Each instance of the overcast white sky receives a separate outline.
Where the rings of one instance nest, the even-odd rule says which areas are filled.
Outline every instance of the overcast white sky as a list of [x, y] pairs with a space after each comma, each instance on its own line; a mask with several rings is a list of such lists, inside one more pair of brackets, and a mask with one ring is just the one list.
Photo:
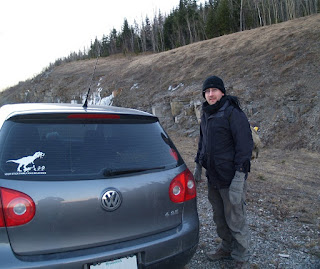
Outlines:
[[[140, 26], [142, 21], [147, 15], [151, 20], [159, 10], [164, 14], [169, 14], [172, 9], [178, 6], [180, 0], [85, 0], [0, 0], [0, 90], [16, 84], [21, 81], [31, 78], [39, 73], [46, 67], [57, 59], [68, 56], [70, 52], [77, 52], [89, 46], [91, 41], [97, 37], [100, 41], [104, 33], [107, 36], [113, 28], [119, 31], [123, 24], [124, 18], [127, 18], [129, 25], [133, 25], [135, 19]], [[198, 4], [206, 2], [203, 0], [197, 0]]]

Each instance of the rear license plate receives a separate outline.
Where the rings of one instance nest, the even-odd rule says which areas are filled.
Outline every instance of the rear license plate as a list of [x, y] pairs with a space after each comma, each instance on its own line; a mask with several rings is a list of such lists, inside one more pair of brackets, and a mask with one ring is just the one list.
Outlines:
[[91, 264], [90, 269], [137, 269], [137, 257], [135, 256], [131, 256], [133, 257], [127, 257], [111, 261], [104, 262], [96, 265], [92, 265]]

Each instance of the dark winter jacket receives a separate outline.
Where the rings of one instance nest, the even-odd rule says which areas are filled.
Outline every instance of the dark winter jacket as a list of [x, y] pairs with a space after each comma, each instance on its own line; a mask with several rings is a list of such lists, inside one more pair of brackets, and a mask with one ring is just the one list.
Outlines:
[[250, 162], [253, 146], [253, 141], [249, 123], [245, 114], [237, 105], [229, 100], [227, 100], [218, 111], [211, 111], [205, 108], [210, 105], [206, 102], [204, 104], [204, 112], [201, 119], [200, 132], [200, 136], [197, 155], [195, 161], [203, 166], [207, 171], [207, 176], [210, 184], [212, 184], [216, 189], [228, 188], [234, 176], [236, 170], [246, 173], [250, 172]]

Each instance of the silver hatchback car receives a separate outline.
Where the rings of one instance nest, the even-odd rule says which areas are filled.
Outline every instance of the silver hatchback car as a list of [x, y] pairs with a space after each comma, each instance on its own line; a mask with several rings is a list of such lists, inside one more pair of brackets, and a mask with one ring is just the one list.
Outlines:
[[196, 186], [192, 175], [172, 142], [159, 123], [158, 118], [150, 114], [135, 110], [122, 108], [94, 106], [85, 108], [80, 105], [62, 104], [14, 104], [0, 107], [0, 268], [71, 268], [94, 269], [106, 268], [110, 269], [155, 268], [182, 268], [192, 257], [197, 247], [199, 238], [199, 223], [196, 202]]

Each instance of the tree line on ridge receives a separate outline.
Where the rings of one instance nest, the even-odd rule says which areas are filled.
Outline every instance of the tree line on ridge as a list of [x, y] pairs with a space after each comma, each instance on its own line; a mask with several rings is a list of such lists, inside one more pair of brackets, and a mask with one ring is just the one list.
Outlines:
[[317, 13], [320, 11], [320, 1], [316, 0], [209, 0], [198, 5], [196, 0], [180, 0], [179, 5], [173, 9], [168, 15], [163, 15], [160, 10], [151, 20], [147, 15], [140, 25], [135, 21], [133, 25], [129, 25], [127, 19], [124, 19], [123, 25], [121, 30], [112, 29], [108, 35], [103, 35], [101, 41], [96, 37], [87, 50], [77, 52], [73, 52], [68, 56], [62, 59], [58, 59], [52, 64], [48, 68], [59, 65], [64, 62], [69, 62], [79, 60], [94, 58], [98, 56], [103, 57], [121, 53], [126, 54], [136, 54], [148, 52], [156, 53], [169, 50], [196, 42], [209, 39], [227, 34], [282, 22], [301, 17]]

